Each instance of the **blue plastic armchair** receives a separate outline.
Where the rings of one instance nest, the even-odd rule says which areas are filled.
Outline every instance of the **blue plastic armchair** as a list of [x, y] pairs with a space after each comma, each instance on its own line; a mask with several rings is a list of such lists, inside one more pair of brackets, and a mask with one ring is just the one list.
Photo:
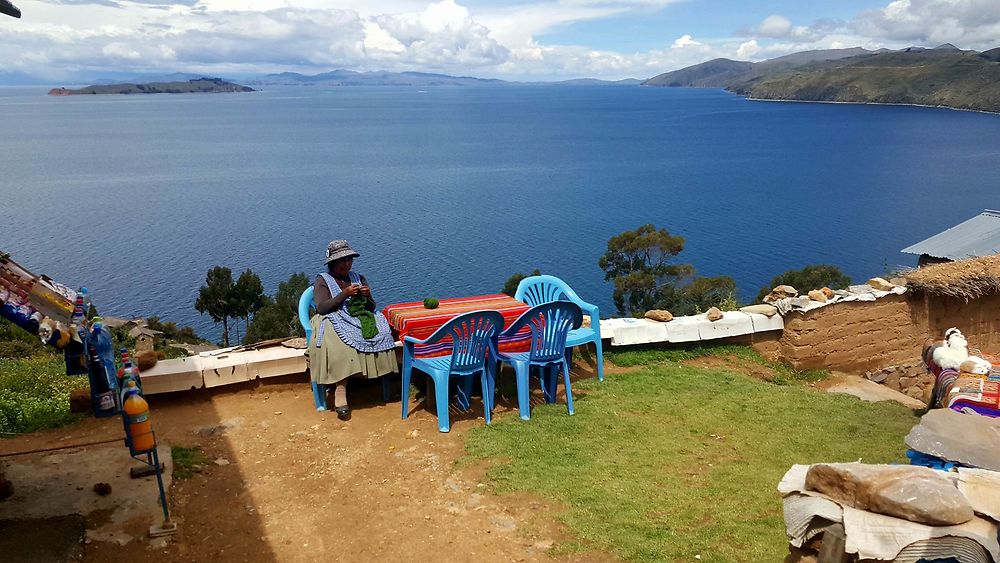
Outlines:
[[526, 277], [519, 284], [514, 297], [532, 307], [542, 304], [562, 300], [573, 302], [581, 308], [583, 312], [590, 316], [590, 327], [572, 329], [568, 334], [566, 343], [567, 351], [567, 361], [571, 361], [571, 348], [594, 341], [596, 349], [596, 368], [598, 379], [603, 382], [604, 376], [604, 368], [602, 342], [600, 331], [600, 314], [597, 306], [584, 301], [563, 281], [556, 277], [548, 275]]
[[[476, 311], [457, 316], [437, 330], [428, 338], [421, 340], [408, 336], [404, 338], [402, 378], [402, 418], [407, 419], [409, 412], [409, 394], [412, 371], [415, 367], [430, 376], [434, 383], [439, 431], [446, 432], [450, 431], [449, 412], [449, 382], [452, 377], [470, 377], [478, 372], [482, 374], [484, 416], [486, 424], [490, 424], [495, 377], [496, 362], [487, 360], [487, 352], [492, 359], [496, 357], [498, 335], [503, 328], [504, 322], [502, 315], [495, 311]], [[451, 356], [428, 358], [416, 358], [414, 354], [415, 346], [435, 343], [449, 336], [453, 339]]]
[[[312, 331], [310, 323], [310, 309], [314, 307], [314, 286], [309, 286], [302, 294], [299, 300], [298, 307], [298, 319], [304, 330], [308, 350], [312, 339]], [[317, 412], [327, 411], [327, 389], [325, 384], [317, 384], [311, 376], [311, 382], [314, 400]], [[391, 395], [390, 383], [386, 375], [380, 378], [382, 381], [383, 401], [389, 402]]]
[[556, 301], [538, 305], [522, 314], [503, 334], [513, 336], [527, 326], [531, 334], [531, 343], [529, 352], [513, 353], [498, 353], [497, 360], [511, 364], [515, 371], [520, 417], [524, 420], [530, 419], [529, 392], [529, 374], [532, 367], [539, 369], [543, 392], [546, 402], [554, 403], [560, 367], [563, 374], [568, 414], [573, 415], [574, 411], [570, 379], [569, 361], [566, 352], [566, 341], [571, 330], [578, 329], [582, 322], [582, 310], [577, 304], [567, 301]]

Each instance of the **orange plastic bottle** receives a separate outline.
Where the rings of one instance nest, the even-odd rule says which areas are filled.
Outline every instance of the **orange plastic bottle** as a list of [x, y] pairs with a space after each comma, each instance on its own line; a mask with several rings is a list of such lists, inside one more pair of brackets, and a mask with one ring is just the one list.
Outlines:
[[152, 429], [147, 402], [139, 394], [139, 390], [134, 381], [129, 381], [127, 389], [128, 396], [123, 405], [123, 409], [127, 417], [128, 429], [132, 444], [132, 448], [135, 453], [151, 451], [155, 446], [155, 441]]

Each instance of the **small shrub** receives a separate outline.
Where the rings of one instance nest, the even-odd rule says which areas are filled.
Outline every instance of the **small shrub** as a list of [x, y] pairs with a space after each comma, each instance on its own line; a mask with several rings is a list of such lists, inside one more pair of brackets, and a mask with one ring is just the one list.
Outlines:
[[78, 419], [69, 409], [69, 396], [74, 390], [88, 387], [87, 377], [70, 377], [65, 375], [65, 366], [61, 358], [54, 356], [34, 357], [20, 360], [0, 359], [0, 432], [11, 433], [26, 433], [45, 428], [62, 426]]
[[528, 277], [541, 275], [541, 271], [538, 269], [534, 269], [530, 275], [518, 272], [510, 276], [505, 282], [501, 293], [505, 294], [512, 297], [514, 296], [521, 281]]
[[789, 285], [796, 288], [800, 293], [805, 293], [811, 290], [826, 287], [833, 289], [843, 289], [851, 285], [851, 278], [842, 272], [837, 266], [822, 264], [807, 266], [798, 270], [790, 270], [772, 279], [771, 284], [761, 289], [758, 294], [755, 302], [760, 303], [771, 291], [775, 287], [781, 285]]
[[0, 358], [17, 359], [27, 358], [33, 356], [39, 350], [29, 343], [21, 341], [4, 341], [0, 343]]
[[30, 357], [35, 355], [54, 356], [54, 351], [42, 343], [38, 337], [29, 333], [20, 327], [0, 317], [0, 358], [9, 358], [13, 359]]
[[171, 453], [173, 464], [173, 472], [172, 477], [176, 479], [184, 479], [192, 477], [199, 468], [198, 466], [202, 466], [207, 465], [210, 461], [198, 447], [191, 448], [180, 446], [172, 446]]

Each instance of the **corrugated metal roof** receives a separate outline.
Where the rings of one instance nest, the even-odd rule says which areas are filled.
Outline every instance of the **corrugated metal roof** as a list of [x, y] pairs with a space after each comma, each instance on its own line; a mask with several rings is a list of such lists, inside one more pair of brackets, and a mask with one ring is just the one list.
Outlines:
[[956, 260], [974, 257], [987, 256], [1000, 253], [1000, 211], [986, 209], [977, 216], [922, 241], [903, 249], [901, 252], [919, 255], [925, 254], [935, 257]]

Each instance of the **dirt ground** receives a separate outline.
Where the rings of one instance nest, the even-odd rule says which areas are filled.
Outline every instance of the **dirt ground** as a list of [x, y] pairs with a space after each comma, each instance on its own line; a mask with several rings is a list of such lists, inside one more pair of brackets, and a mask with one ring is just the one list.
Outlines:
[[[560, 508], [526, 495], [493, 495], [483, 482], [484, 467], [455, 467], [463, 453], [464, 433], [482, 423], [482, 404], [475, 400], [467, 413], [452, 412], [452, 432], [438, 433], [435, 416], [411, 397], [409, 420], [400, 420], [401, 402], [382, 403], [378, 382], [359, 382], [350, 389], [353, 419], [343, 423], [332, 412], [316, 413], [307, 380], [302, 377], [238, 386], [149, 397], [154, 427], [160, 440], [176, 446], [200, 447], [211, 461], [189, 479], [175, 478], [168, 497], [179, 531], [167, 540], [148, 540], [144, 532], [152, 522], [130, 522], [127, 534], [142, 538], [123, 545], [92, 540], [84, 546], [83, 560], [92, 562], [156, 559], [171, 561], [407, 561], [420, 560], [459, 561], [551, 561], [550, 548], [568, 535], [554, 519]], [[120, 421], [89, 418], [73, 426], [0, 442], [1, 453], [121, 437]], [[609, 554], [594, 552], [556, 559], [567, 561], [614, 561]], [[514, 405], [500, 403], [494, 416], [516, 416]], [[88, 516], [87, 527], [101, 524], [98, 513]]]
[[751, 361], [743, 360], [732, 354], [730, 354], [725, 357], [709, 356], [700, 357], [684, 361], [683, 364], [693, 367], [704, 369], [722, 369], [732, 371], [765, 381], [772, 381], [776, 374], [774, 370], [766, 366]]

